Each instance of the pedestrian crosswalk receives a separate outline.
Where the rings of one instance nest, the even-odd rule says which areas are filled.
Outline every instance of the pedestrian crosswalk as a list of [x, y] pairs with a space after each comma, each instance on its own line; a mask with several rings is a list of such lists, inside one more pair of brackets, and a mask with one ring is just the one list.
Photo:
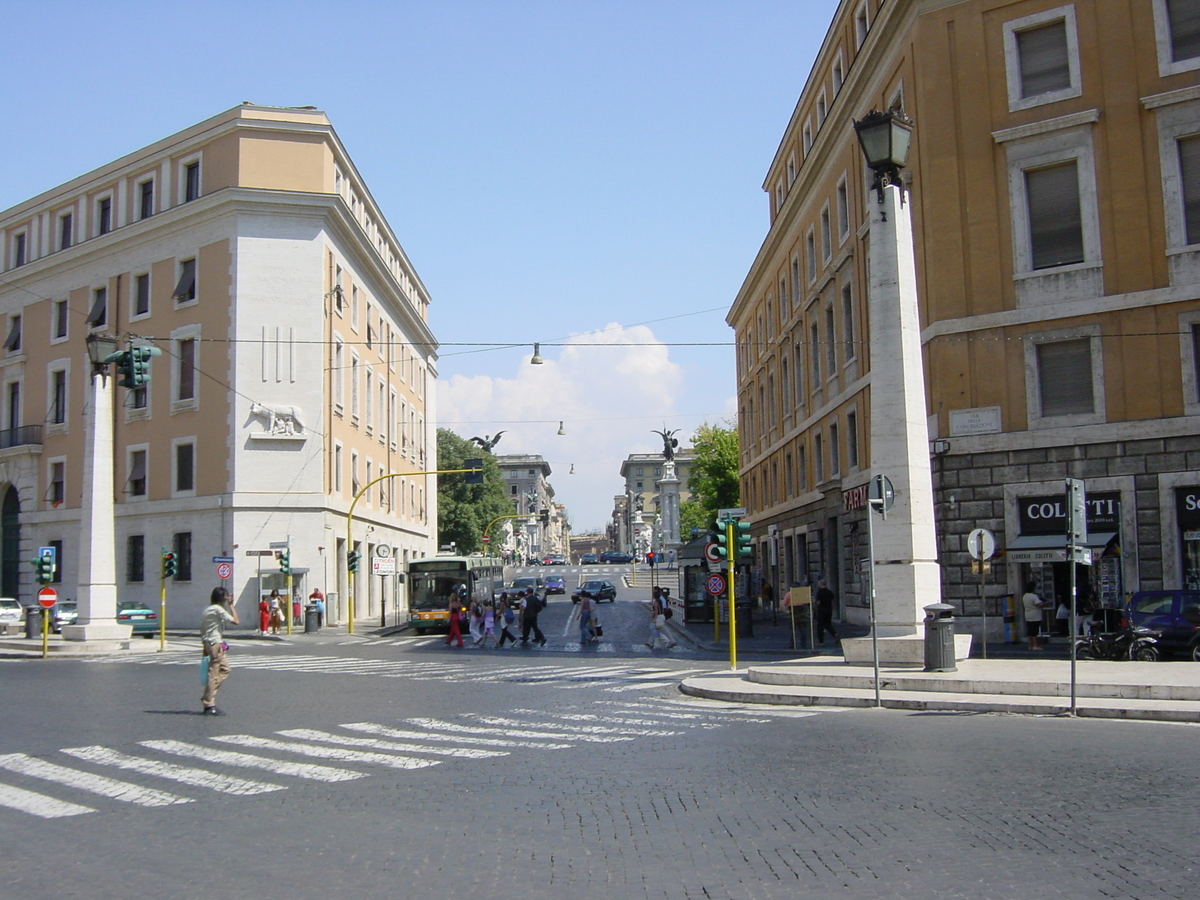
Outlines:
[[[473, 684], [488, 683], [531, 683], [566, 690], [585, 688], [616, 693], [653, 690], [677, 684], [685, 676], [708, 670], [703, 668], [672, 668], [613, 662], [595, 665], [523, 665], [515, 661], [475, 657], [469, 660], [375, 659], [309, 655], [286, 655], [253, 651], [235, 653], [231, 660], [238, 670], [277, 671], [299, 671], [308, 674], [363, 675], [386, 678], [402, 678], [409, 681], [469, 681]], [[133, 657], [111, 657], [98, 661], [105, 664], [197, 666], [197, 655], [186, 649]]]
[[[775, 710], [750, 710], [741, 705], [684, 699], [654, 702], [598, 699], [588, 714], [518, 708], [507, 715], [463, 714], [454, 718], [410, 717], [394, 722], [351, 722], [324, 729], [301, 727], [282, 729], [267, 735], [244, 733], [218, 734], [202, 740], [146, 739], [122, 748], [94, 745], [59, 748], [44, 758], [23, 753], [0, 754], [0, 817], [17, 813], [50, 820], [118, 810], [123, 803], [136, 807], [165, 807], [192, 803], [207, 796], [247, 797], [287, 790], [298, 781], [332, 784], [372, 777], [400, 777], [398, 772], [505, 757], [517, 750], [561, 751], [583, 744], [629, 743], [644, 738], [677, 736], [694, 729], [718, 729], [732, 722], [731, 711], [748, 713], [736, 721], [769, 721]], [[790, 717], [826, 714], [787, 710]]]

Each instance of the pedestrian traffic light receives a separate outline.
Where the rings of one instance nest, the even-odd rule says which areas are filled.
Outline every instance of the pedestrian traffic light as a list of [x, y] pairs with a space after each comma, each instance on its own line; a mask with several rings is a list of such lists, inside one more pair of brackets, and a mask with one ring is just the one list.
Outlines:
[[290, 549], [279, 550], [276, 555], [280, 572], [285, 576], [290, 575], [291, 571], [290, 562]]
[[178, 561], [177, 554], [172, 551], [164, 550], [162, 553], [161, 567], [163, 579], [172, 578], [176, 576], [178, 572]]
[[749, 522], [738, 521], [734, 523], [734, 533], [736, 549], [736, 556], [739, 560], [753, 557], [753, 551], [750, 532], [752, 527]]
[[35, 569], [35, 580], [41, 584], [49, 584], [53, 579], [55, 565], [53, 556], [48, 555], [35, 557], [31, 562]]
[[359, 562], [361, 558], [361, 554], [356, 551], [350, 551], [347, 556], [347, 566], [348, 572], [353, 573], [357, 572], [359, 566]]

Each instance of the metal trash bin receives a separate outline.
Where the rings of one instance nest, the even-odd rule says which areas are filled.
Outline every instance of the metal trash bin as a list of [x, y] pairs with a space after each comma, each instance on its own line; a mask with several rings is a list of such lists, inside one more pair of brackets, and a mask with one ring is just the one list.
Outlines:
[[924, 672], [952, 672], [957, 671], [955, 656], [955, 620], [953, 616], [954, 608], [951, 604], [938, 603], [923, 607], [925, 611]]
[[40, 606], [28, 607], [25, 612], [25, 638], [30, 639], [40, 639], [42, 632], [42, 618], [48, 611]]
[[319, 613], [315, 604], [309, 604], [305, 606], [304, 623], [304, 632], [306, 634], [319, 632]]

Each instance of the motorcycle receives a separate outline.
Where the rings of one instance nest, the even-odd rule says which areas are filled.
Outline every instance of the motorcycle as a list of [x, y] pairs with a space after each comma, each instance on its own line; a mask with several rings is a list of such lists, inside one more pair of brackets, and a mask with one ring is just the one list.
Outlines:
[[1161, 635], [1161, 631], [1148, 628], [1125, 625], [1117, 632], [1094, 632], [1075, 641], [1076, 659], [1117, 661], [1128, 660], [1151, 662], [1158, 661], [1162, 655], [1157, 643]]

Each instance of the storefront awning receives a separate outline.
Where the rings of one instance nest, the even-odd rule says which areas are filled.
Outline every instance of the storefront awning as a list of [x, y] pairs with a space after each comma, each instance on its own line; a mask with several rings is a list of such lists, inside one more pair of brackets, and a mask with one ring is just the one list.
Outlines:
[[[1066, 562], [1066, 539], [1064, 535], [1020, 535], [1007, 546], [1004, 557], [1006, 561], [1023, 563], [1040, 562]], [[1116, 532], [1100, 532], [1089, 534], [1086, 546], [1094, 550], [1099, 555], [1116, 536]]]

